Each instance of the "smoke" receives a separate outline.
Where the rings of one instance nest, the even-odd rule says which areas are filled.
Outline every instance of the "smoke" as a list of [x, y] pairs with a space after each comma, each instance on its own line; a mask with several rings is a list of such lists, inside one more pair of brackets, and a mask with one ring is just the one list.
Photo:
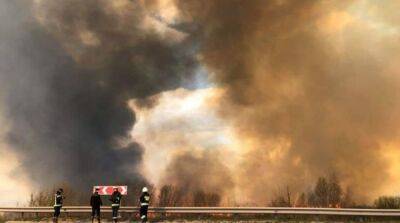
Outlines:
[[273, 190], [287, 184], [301, 191], [319, 176], [323, 176], [335, 172], [345, 184], [353, 188], [358, 199], [362, 200], [378, 193], [389, 179], [387, 172], [389, 165], [381, 154], [385, 152], [385, 145], [398, 137], [399, 121], [399, 69], [396, 63], [399, 57], [399, 25], [391, 8], [399, 7], [394, 1], [386, 1], [387, 5], [370, 1], [336, 1], [332, 2], [316, 1], [226, 1], [185, 1], [177, 1], [182, 18], [197, 25], [198, 29], [194, 33], [201, 42], [200, 58], [210, 71], [212, 79], [226, 91], [221, 103], [220, 116], [232, 121], [238, 137], [242, 139], [243, 161], [234, 174], [239, 175], [237, 182], [243, 192], [252, 202], [265, 203]]
[[149, 98], [150, 103], [157, 100], [157, 104], [151, 103], [152, 107], [143, 104], [142, 100], [134, 100], [130, 103], [137, 116], [137, 122], [131, 133], [133, 138], [145, 147], [141, 169], [143, 169], [147, 179], [159, 189], [165, 185], [170, 185], [179, 190], [180, 194], [187, 199], [197, 192], [202, 191], [209, 193], [217, 193], [220, 197], [224, 198], [223, 202], [234, 201], [231, 193], [234, 188], [234, 184], [230, 166], [225, 161], [224, 156], [231, 156], [233, 152], [227, 145], [229, 141], [229, 129], [224, 122], [215, 112], [217, 105], [212, 102], [218, 103], [218, 91], [212, 88], [188, 90], [183, 88], [163, 92]]
[[217, 152], [208, 150], [195, 153], [192, 149], [191, 151], [183, 151], [175, 155], [173, 159], [167, 167], [164, 182], [165, 185], [171, 184], [182, 191], [184, 193], [188, 194], [199, 191], [205, 191], [209, 193], [216, 193], [221, 196], [229, 196], [230, 191], [233, 187], [233, 183], [232, 178], [229, 173], [229, 169], [224, 165], [221, 159], [221, 155]]
[[3, 110], [10, 127], [5, 139], [19, 158], [22, 170], [28, 173], [33, 182], [41, 186], [51, 186], [59, 182], [66, 182], [77, 187], [86, 188], [92, 185], [123, 182], [144, 181], [137, 168], [142, 156], [142, 147], [129, 139], [129, 131], [135, 123], [135, 114], [128, 106], [128, 100], [132, 98], [143, 98], [161, 91], [183, 86], [191, 80], [192, 70], [197, 66], [193, 56], [193, 48], [186, 43], [185, 34], [171, 29], [155, 22], [146, 14], [145, 6], [139, 2], [133, 1], [36, 1], [29, 4], [23, 1], [2, 2], [1, 39], [0, 56], [1, 66], [0, 85]]
[[[391, 179], [388, 155], [398, 143], [400, 82], [398, 73], [399, 45], [398, 3], [388, 0], [381, 4], [373, 1], [318, 1], [254, 0], [250, 1], [230, 0], [202, 1], [181, 0], [161, 1], [91, 1], [59, 1], [41, 0], [28, 4], [18, 1], [1, 3], [0, 96], [5, 117], [9, 128], [6, 139], [22, 163], [21, 167], [39, 185], [67, 180], [81, 186], [131, 180], [144, 181], [138, 170], [147, 141], [139, 144], [131, 139], [129, 133], [136, 121], [135, 113], [128, 105], [128, 101], [136, 98], [134, 110], [149, 111], [157, 108], [160, 93], [181, 87], [196, 88], [197, 72], [201, 70], [208, 72], [210, 84], [220, 95], [209, 102], [224, 121], [220, 123], [234, 132], [228, 144], [212, 146], [212, 152], [205, 146], [199, 151], [189, 137], [179, 141], [179, 132], [173, 136], [161, 133], [153, 125], [150, 131], [155, 137], [141, 137], [158, 142], [149, 145], [154, 154], [165, 139], [171, 149], [159, 148], [169, 159], [160, 182], [186, 187], [189, 191], [201, 188], [220, 192], [234, 191], [243, 202], [265, 204], [276, 189], [288, 185], [295, 190], [304, 191], [317, 177], [336, 173], [344, 185], [351, 187], [358, 199], [363, 200], [377, 195]], [[166, 124], [161, 130], [170, 129], [170, 125], [184, 133], [196, 131], [191, 124], [180, 122]], [[237, 151], [228, 160], [223, 150], [228, 146]], [[202, 141], [213, 141], [214, 137], [205, 137]]]

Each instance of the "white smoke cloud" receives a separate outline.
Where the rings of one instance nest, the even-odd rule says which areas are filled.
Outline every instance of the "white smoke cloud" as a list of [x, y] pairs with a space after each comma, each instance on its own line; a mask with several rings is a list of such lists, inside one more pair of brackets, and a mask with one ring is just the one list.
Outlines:
[[232, 153], [236, 152], [232, 148], [233, 140], [230, 126], [215, 114], [215, 108], [220, 89], [214, 88], [207, 88], [195, 90], [180, 89], [164, 92], [157, 95], [153, 96], [158, 103], [154, 106], [149, 108], [138, 106], [134, 99], [130, 104], [137, 117], [137, 121], [131, 134], [135, 141], [145, 145], [145, 150], [143, 158], [143, 166], [144, 174], [149, 181], [157, 185], [159, 184], [167, 166], [173, 157], [181, 152], [189, 149], [194, 151], [211, 150], [217, 150], [221, 152]]
[[[20, 164], [17, 158], [8, 145], [4, 143], [0, 140], [0, 200], [0, 206], [22, 206], [27, 205], [27, 202], [32, 189], [30, 182], [27, 178], [24, 173], [17, 169]], [[4, 137], [5, 132], [7, 128], [6, 122], [0, 112], [0, 124], [3, 128], [0, 128], [0, 139]]]

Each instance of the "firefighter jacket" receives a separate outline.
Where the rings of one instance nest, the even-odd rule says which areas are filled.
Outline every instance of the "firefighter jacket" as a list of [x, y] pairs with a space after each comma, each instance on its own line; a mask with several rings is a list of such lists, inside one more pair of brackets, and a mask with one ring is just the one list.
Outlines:
[[115, 190], [111, 196], [110, 201], [112, 202], [111, 206], [120, 206], [122, 196], [120, 192], [116, 191]]
[[62, 207], [63, 201], [63, 195], [62, 197], [61, 193], [57, 192], [55, 195], [54, 202], [54, 207]]
[[140, 205], [143, 206], [147, 206], [149, 205], [150, 197], [149, 193], [148, 192], [144, 192], [140, 197]]

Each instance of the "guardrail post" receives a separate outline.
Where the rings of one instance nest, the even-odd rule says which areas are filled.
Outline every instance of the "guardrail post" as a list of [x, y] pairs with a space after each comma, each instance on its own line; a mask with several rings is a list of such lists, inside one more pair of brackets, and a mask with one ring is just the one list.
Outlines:
[[24, 212], [21, 212], [21, 219], [24, 220]]

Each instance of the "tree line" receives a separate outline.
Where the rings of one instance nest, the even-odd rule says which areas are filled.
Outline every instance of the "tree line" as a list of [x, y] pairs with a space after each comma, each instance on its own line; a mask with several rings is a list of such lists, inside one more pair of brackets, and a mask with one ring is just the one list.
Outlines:
[[[163, 185], [159, 191], [157, 196], [152, 196], [152, 206], [220, 206], [221, 196], [216, 193], [210, 193], [203, 190], [188, 191], [183, 188], [177, 187], [170, 185]], [[59, 187], [64, 189], [65, 205], [88, 205], [91, 194], [88, 192], [85, 193], [79, 192], [71, 187], [67, 184], [63, 183], [58, 187], [54, 187], [47, 189], [43, 189], [36, 193], [31, 193], [29, 200], [29, 206], [52, 206], [54, 202], [54, 193]], [[125, 196], [122, 200], [122, 205], [127, 206], [137, 206], [142, 185], [128, 185], [128, 196]], [[148, 186], [150, 193], [154, 195], [156, 191], [152, 185]], [[102, 200], [105, 205], [110, 204], [106, 197]]]
[[[400, 197], [396, 196], [382, 196], [377, 198], [372, 205], [358, 204], [353, 199], [351, 188], [348, 187], [343, 189], [336, 174], [333, 174], [328, 177], [319, 177], [309, 190], [305, 192], [294, 194], [289, 186], [284, 187], [267, 202], [268, 205], [274, 207], [333, 207], [347, 208], [362, 207], [369, 207], [385, 209], [396, 209], [400, 208]], [[190, 191], [184, 188], [171, 185], [164, 185], [156, 192], [156, 188], [150, 185], [148, 187], [152, 195], [152, 206], [159, 206], [163, 207], [170, 206], [221, 206], [221, 194], [213, 192], [209, 192], [201, 189]], [[54, 194], [56, 189], [60, 187], [64, 189], [64, 194], [66, 198], [65, 205], [88, 205], [90, 197], [90, 192], [83, 193], [71, 187], [67, 183], [63, 183], [56, 187], [41, 190], [37, 193], [31, 194], [29, 201], [29, 206], [51, 206], [54, 201]], [[121, 205], [134, 206], [138, 205], [138, 200], [143, 183], [140, 182], [128, 184], [128, 195], [123, 200]], [[105, 206], [108, 204], [108, 199], [104, 199]]]
[[316, 182], [312, 189], [306, 192], [302, 192], [295, 197], [291, 192], [289, 185], [285, 189], [283, 193], [282, 191], [271, 199], [270, 206], [281, 207], [352, 207], [356, 206], [355, 202], [353, 201], [351, 189], [349, 188], [343, 189], [336, 175], [333, 174], [328, 177], [319, 177]]

